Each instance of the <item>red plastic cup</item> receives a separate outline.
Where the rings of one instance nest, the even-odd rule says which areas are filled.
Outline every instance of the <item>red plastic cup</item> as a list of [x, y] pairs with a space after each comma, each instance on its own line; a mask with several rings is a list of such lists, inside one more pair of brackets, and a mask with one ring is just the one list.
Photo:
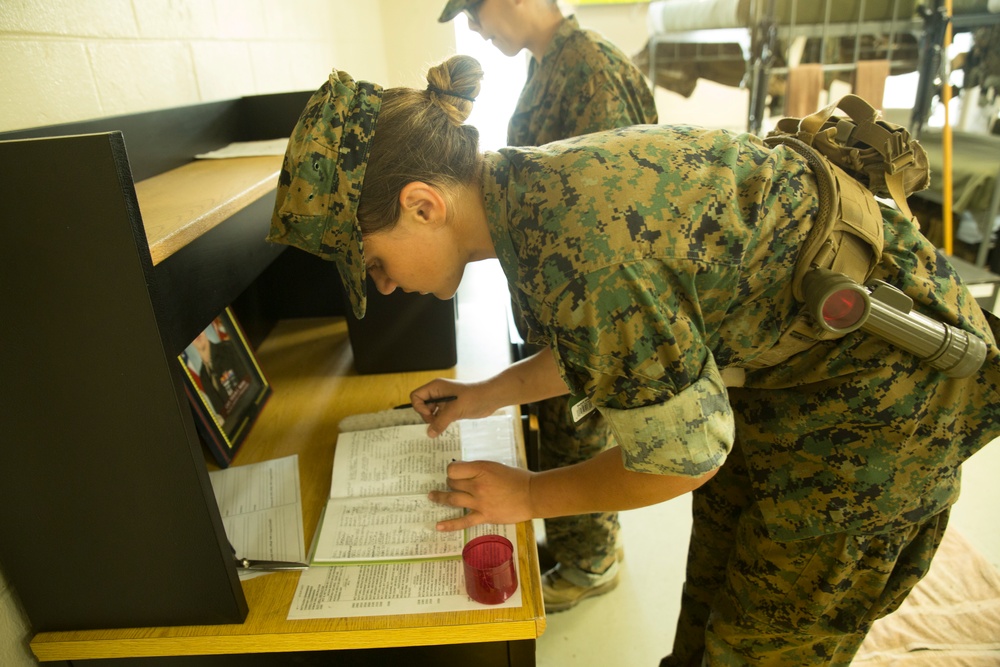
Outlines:
[[500, 535], [484, 535], [476, 538], [467, 543], [463, 550], [464, 573], [467, 593], [473, 600], [485, 604], [499, 604], [511, 597], [517, 588], [518, 584], [514, 561], [514, 549], [510, 541]]

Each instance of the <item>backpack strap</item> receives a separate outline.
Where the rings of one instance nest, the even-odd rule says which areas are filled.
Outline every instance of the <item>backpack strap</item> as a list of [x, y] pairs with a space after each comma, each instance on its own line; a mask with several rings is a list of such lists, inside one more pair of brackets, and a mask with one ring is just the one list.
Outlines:
[[[929, 175], [926, 153], [904, 128], [881, 120], [879, 112], [859, 96], [849, 95], [803, 119], [783, 118], [763, 142], [772, 149], [783, 145], [805, 157], [816, 178], [820, 205], [816, 219], [799, 251], [792, 283], [794, 299], [804, 303], [803, 282], [805, 275], [815, 268], [822, 268], [846, 275], [859, 284], [865, 284], [881, 257], [884, 244], [882, 212], [875, 197], [891, 197], [902, 213], [916, 223], [906, 201], [907, 194], [927, 187]], [[777, 365], [820, 341], [843, 335], [821, 328], [803, 308], [773, 347], [742, 365], [748, 368], [763, 368]], [[847, 117], [834, 115], [839, 108]]]
[[813, 226], [799, 251], [792, 285], [794, 298], [804, 302], [802, 283], [804, 275], [815, 268], [825, 268], [847, 275], [863, 285], [880, 260], [884, 243], [883, 222], [880, 208], [873, 194], [852, 177], [812, 147], [792, 137], [772, 136], [764, 140], [765, 145], [773, 148], [782, 144], [805, 157], [816, 178], [819, 192], [819, 210]]
[[[856, 180], [810, 146], [796, 138], [788, 136], [770, 136], [763, 142], [770, 147], [785, 146], [803, 156], [809, 164], [816, 178], [819, 194], [819, 210], [813, 225], [799, 251], [792, 283], [793, 296], [800, 302], [804, 302], [803, 278], [813, 268], [824, 268], [847, 275], [861, 284], [865, 283], [881, 257], [884, 241], [881, 211], [873, 195]], [[752, 369], [772, 367], [819, 342], [843, 335], [822, 329], [803, 308], [773, 347], [742, 365]]]
[[[912, 140], [905, 128], [881, 120], [880, 113], [860, 96], [846, 95], [839, 100], [802, 119], [786, 118], [780, 120], [771, 135], [791, 135], [814, 148], [859, 180], [877, 195], [890, 197], [905, 216], [917, 225], [906, 198], [909, 193], [926, 188], [929, 182], [926, 154], [916, 141]], [[847, 117], [833, 116], [837, 109], [845, 112]]]
[[[866, 145], [877, 152], [882, 158], [881, 166], [874, 161], [865, 163], [867, 172], [877, 169], [881, 172], [889, 195], [903, 214], [916, 224], [915, 218], [908, 207], [906, 187], [902, 176], [908, 169], [916, 164], [915, 154], [911, 144], [909, 133], [903, 128], [890, 129], [880, 121], [880, 113], [862, 98], [855, 95], [846, 95], [835, 105], [847, 113], [851, 120], [841, 119], [836, 125], [837, 141], [847, 146]], [[870, 183], [874, 180], [869, 176]]]

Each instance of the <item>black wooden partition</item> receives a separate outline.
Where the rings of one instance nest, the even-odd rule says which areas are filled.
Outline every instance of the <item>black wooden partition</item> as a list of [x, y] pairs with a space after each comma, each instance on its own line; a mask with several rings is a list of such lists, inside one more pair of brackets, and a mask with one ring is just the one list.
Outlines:
[[135, 196], [134, 182], [191, 161], [192, 155], [237, 141], [287, 136], [309, 94], [299, 92], [0, 134], [0, 219], [4, 241], [0, 246], [0, 350], [2, 413], [0, 420], [0, 560], [36, 631], [242, 622], [248, 609], [233, 565], [183, 385], [177, 354], [226, 306], [237, 299], [282, 250], [264, 243], [273, 198], [266, 196], [154, 268]]
[[2, 365], [3, 441], [0, 457], [0, 559], [36, 630], [242, 622], [248, 610], [235, 570], [226, 558], [228, 550], [175, 357], [159, 329], [153, 289], [156, 281], [134, 195], [122, 134], [111, 133], [0, 144], [0, 163], [8, 166], [0, 185], [5, 243], [1, 244], [3, 330], [0, 359]]

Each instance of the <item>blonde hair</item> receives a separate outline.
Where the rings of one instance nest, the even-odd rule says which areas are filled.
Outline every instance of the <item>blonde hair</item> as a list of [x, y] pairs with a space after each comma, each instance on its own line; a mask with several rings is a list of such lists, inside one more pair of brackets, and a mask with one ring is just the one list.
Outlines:
[[473, 101], [479, 92], [483, 71], [478, 61], [470, 56], [453, 56], [427, 72], [428, 89], [393, 88], [385, 90], [373, 139], [357, 213], [362, 233], [367, 234], [393, 227], [400, 217], [399, 193], [406, 184], [418, 180], [445, 189], [475, 181], [479, 178], [482, 158], [479, 151], [479, 132], [474, 126], [464, 124], [472, 110]]

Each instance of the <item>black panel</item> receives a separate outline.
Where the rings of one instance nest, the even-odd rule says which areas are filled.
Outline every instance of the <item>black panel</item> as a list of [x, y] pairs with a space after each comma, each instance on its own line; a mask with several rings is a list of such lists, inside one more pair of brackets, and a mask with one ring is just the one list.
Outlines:
[[296, 122], [313, 91], [273, 94], [242, 98], [240, 102], [241, 138], [246, 141], [259, 140], [267, 140], [290, 135]]
[[119, 659], [74, 661], [74, 667], [396, 667], [535, 667], [535, 640], [517, 641], [377, 649], [361, 649], [271, 654], [259, 654]]
[[155, 279], [150, 287], [166, 349], [177, 355], [217, 316], [238, 297], [249, 284], [281, 253], [284, 247], [264, 242], [269, 228], [274, 198], [270, 193], [238, 212], [154, 267]]
[[279, 246], [285, 249], [233, 304], [233, 308], [252, 347], [257, 348], [279, 319], [343, 316], [345, 312], [345, 298], [338, 273], [335, 264], [290, 246]]
[[16, 131], [0, 134], [0, 140], [64, 136], [119, 131], [123, 134], [128, 150], [134, 182], [143, 180], [190, 162], [194, 155], [224, 146], [238, 139], [238, 99], [135, 114], [68, 123]]
[[230, 623], [243, 621], [248, 609], [229, 554], [201, 449], [182, 388], [178, 360], [163, 348], [147, 286], [153, 274], [139, 221], [121, 134], [106, 135], [0, 143], [0, 164], [13, 165], [0, 180], [4, 244], [0, 244], [0, 307], [3, 313], [0, 359], [3, 368], [0, 461], [0, 560], [36, 631], [114, 627]]
[[350, 308], [346, 308], [349, 337], [352, 346], [356, 371], [363, 374], [443, 369], [453, 367], [457, 361], [456, 317], [457, 311], [455, 299], [444, 301], [433, 296], [404, 292], [398, 289], [388, 295], [380, 294], [369, 276], [367, 283], [367, 307], [365, 317], [358, 321]]
[[190, 162], [194, 155], [222, 147], [234, 141], [273, 139], [289, 135], [311, 92], [307, 91], [221, 101], [120, 116], [102, 118], [0, 133], [0, 140], [63, 136], [120, 131], [124, 136], [135, 181], [143, 180]]
[[335, 263], [293, 247], [288, 248], [259, 279], [261, 286], [266, 292], [266, 300], [270, 304], [271, 312], [277, 319], [311, 317], [343, 316], [346, 312], [346, 299]]

